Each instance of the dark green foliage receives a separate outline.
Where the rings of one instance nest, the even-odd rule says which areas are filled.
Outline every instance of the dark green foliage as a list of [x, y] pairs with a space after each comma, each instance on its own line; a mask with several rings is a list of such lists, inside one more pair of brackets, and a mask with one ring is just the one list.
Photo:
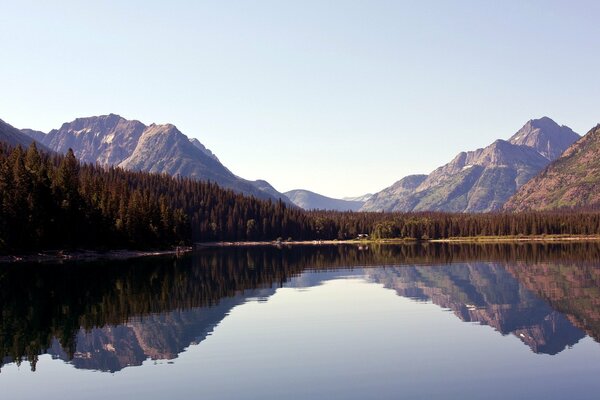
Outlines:
[[373, 238], [435, 239], [457, 237], [558, 234], [575, 235], [600, 234], [600, 215], [597, 211], [511, 214], [505, 213], [470, 214], [429, 212], [409, 213], [304, 212], [300, 209], [287, 207], [283, 202], [264, 201], [225, 190], [212, 183], [164, 175], [127, 171], [119, 168], [80, 164], [71, 150], [64, 156], [40, 153], [33, 143], [25, 153], [21, 147], [11, 148], [0, 145], [0, 251], [5, 253], [67, 248], [162, 248], [185, 243], [215, 241], [270, 241], [279, 238], [298, 240], [314, 240], [353, 239], [368, 232]]
[[79, 163], [71, 150], [64, 156], [42, 154], [33, 144], [25, 153], [21, 147], [11, 148], [0, 146], [0, 252], [27, 251], [57, 248], [157, 248], [200, 241], [274, 240], [277, 236], [299, 238], [311, 237], [308, 218], [300, 209], [289, 209], [281, 202], [262, 201], [226, 190], [212, 183], [148, 173], [126, 171], [119, 168], [109, 168]]
[[310, 213], [313, 234], [319, 237], [346, 239], [355, 237], [360, 233], [368, 233], [373, 239], [387, 239], [396, 238], [420, 240], [425, 239], [438, 239], [485, 236], [550, 235], [600, 235], [600, 213], [591, 210], [576, 212], [570, 211], [556, 212], [518, 213], [478, 213], [474, 214], [431, 212], [407, 213], [364, 213], [314, 212]]

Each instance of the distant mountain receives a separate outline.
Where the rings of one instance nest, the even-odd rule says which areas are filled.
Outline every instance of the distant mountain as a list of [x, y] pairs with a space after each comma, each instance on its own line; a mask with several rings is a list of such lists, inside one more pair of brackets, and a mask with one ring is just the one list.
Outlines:
[[[259, 184], [240, 178], [227, 169], [212, 152], [196, 139], [190, 139], [171, 124], [152, 124], [148, 126], [136, 120], [127, 120], [115, 114], [83, 118], [79, 118], [45, 134], [25, 128], [22, 132], [34, 138], [56, 152], [63, 153], [72, 148], [76, 156], [84, 162], [118, 166], [131, 170], [178, 175], [203, 180], [210, 180], [225, 188], [264, 199], [281, 199], [288, 203], [288, 199], [269, 185]], [[260, 189], [268, 186], [268, 190]]]
[[427, 177], [427, 175], [410, 175], [398, 181], [391, 186], [371, 196], [365, 203], [361, 210], [362, 211], [379, 211], [384, 210], [388, 211], [399, 210], [412, 209], [416, 203], [413, 200], [412, 196], [417, 188]]
[[546, 210], [562, 208], [600, 208], [600, 123], [565, 151], [562, 156], [552, 163], [538, 175], [523, 186], [518, 191], [504, 206], [505, 210], [514, 211], [537, 210]]
[[462, 212], [486, 212], [501, 209], [505, 202], [522, 186], [577, 140], [580, 136], [567, 127], [560, 126], [549, 118], [545, 117], [528, 121], [509, 141], [499, 140], [484, 148], [473, 151], [459, 153], [450, 163], [438, 168], [427, 176], [422, 175], [410, 176], [376, 194], [362, 207], [362, 211], [439, 211]]
[[324, 210], [351, 211], [358, 211], [363, 206], [364, 202], [360, 201], [351, 201], [327, 197], [307, 190], [298, 189], [296, 190], [292, 190], [284, 193], [294, 204], [306, 210], [311, 210], [315, 209]]
[[26, 149], [34, 140], [38, 142], [38, 140], [27, 135], [0, 119], [0, 142], [6, 143], [12, 146], [16, 146], [20, 145]]
[[369, 200], [373, 195], [372, 193], [368, 193], [361, 196], [351, 197], [343, 197], [342, 200], [349, 201], [356, 201], [365, 202]]

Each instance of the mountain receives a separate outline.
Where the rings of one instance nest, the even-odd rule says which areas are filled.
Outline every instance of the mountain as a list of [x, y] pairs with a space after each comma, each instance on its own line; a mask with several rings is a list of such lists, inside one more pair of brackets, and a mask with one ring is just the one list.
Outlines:
[[398, 181], [391, 186], [371, 196], [365, 203], [361, 210], [362, 211], [375, 211], [386, 210], [390, 211], [395, 210], [411, 209], [415, 205], [412, 203], [404, 203], [411, 198], [411, 196], [419, 186], [427, 177], [427, 175], [410, 175]]
[[225, 188], [264, 199], [281, 199], [288, 203], [287, 198], [268, 185], [268, 190], [261, 190], [267, 185], [259, 184], [238, 177], [223, 165], [215, 155], [198, 140], [189, 138], [171, 124], [152, 124], [148, 126], [136, 120], [127, 120], [116, 114], [79, 118], [45, 134], [25, 128], [22, 132], [34, 138], [56, 152], [63, 153], [72, 148], [76, 156], [83, 162], [118, 166], [131, 170], [177, 175], [215, 182]]
[[294, 204], [306, 210], [312, 210], [316, 209], [323, 210], [352, 211], [358, 211], [365, 203], [361, 201], [352, 201], [332, 198], [315, 193], [307, 190], [299, 189], [293, 190], [284, 193]]
[[509, 139], [509, 142], [516, 145], [524, 145], [532, 148], [549, 160], [556, 160], [571, 144], [580, 139], [579, 135], [566, 126], [560, 126], [551, 119], [547, 117], [543, 117], [540, 119], [528, 121], [523, 127]]
[[0, 119], [0, 141], [8, 144], [12, 146], [16, 146], [20, 145], [26, 149], [36, 139], [29, 136]]
[[365, 211], [438, 211], [461, 212], [487, 212], [501, 209], [505, 202], [522, 186], [577, 140], [580, 136], [567, 127], [560, 126], [549, 118], [543, 118], [529, 121], [515, 134], [508, 140], [497, 140], [487, 147], [471, 151], [459, 153], [451, 162], [438, 168], [427, 176], [419, 175], [407, 177], [373, 196], [360, 210]]
[[552, 163], [538, 175], [520, 188], [514, 196], [505, 204], [504, 209], [508, 211], [543, 210], [562, 208], [600, 208], [600, 124], [591, 130], [582, 138], [566, 150], [561, 157]]
[[351, 197], [343, 197], [342, 200], [349, 201], [360, 201], [364, 203], [365, 202], [369, 200], [373, 195], [372, 193], [368, 193], [361, 196]]

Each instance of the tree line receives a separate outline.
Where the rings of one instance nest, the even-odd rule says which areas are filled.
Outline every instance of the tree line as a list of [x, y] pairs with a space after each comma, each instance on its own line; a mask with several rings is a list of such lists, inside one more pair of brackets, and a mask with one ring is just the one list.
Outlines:
[[360, 234], [368, 234], [377, 239], [398, 238], [421, 240], [457, 237], [560, 234], [589, 235], [600, 233], [600, 214], [596, 211], [510, 214], [506, 213], [464, 214], [431, 212], [411, 213], [388, 213], [305, 211], [278, 201], [265, 201], [226, 190], [213, 183], [186, 178], [141, 172], [127, 171], [120, 168], [80, 163], [70, 149], [66, 155], [41, 153], [34, 143], [27, 149], [0, 144], [0, 252], [82, 248], [104, 249], [119, 248], [158, 248], [197, 242], [225, 241], [320, 240], [341, 240], [354, 239]]

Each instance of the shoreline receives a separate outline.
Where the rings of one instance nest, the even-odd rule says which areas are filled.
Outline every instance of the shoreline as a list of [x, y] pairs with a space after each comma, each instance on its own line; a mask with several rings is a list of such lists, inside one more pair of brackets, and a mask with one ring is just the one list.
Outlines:
[[191, 252], [193, 250], [192, 246], [167, 250], [126, 250], [126, 249], [102, 251], [86, 250], [77, 250], [69, 251], [65, 250], [51, 251], [46, 251], [29, 254], [13, 255], [0, 255], [0, 264], [4, 264], [25, 263], [29, 262], [34, 263], [53, 263], [67, 261], [84, 261], [107, 260], [123, 260], [133, 258], [156, 256], [177, 255]]
[[156, 256], [177, 255], [189, 253], [195, 250], [230, 247], [255, 247], [266, 246], [273, 247], [352, 245], [401, 245], [434, 243], [467, 244], [520, 243], [554, 243], [595, 242], [600, 241], [600, 235], [532, 235], [530, 236], [497, 236], [459, 237], [440, 239], [417, 240], [413, 239], [368, 239], [336, 240], [272, 241], [233, 242], [229, 241], [196, 243], [192, 246], [180, 247], [169, 250], [128, 250], [124, 249], [103, 251], [87, 250], [76, 250], [70, 251], [64, 250], [44, 251], [30, 254], [8, 255], [0, 255], [0, 264], [30, 263], [48, 263], [68, 261], [122, 260], [133, 258]]
[[296, 246], [319, 245], [339, 245], [354, 244], [358, 245], [381, 244], [414, 244], [418, 243], [422, 244], [429, 243], [504, 243], [511, 242], [520, 243], [533, 242], [537, 243], [550, 242], [583, 242], [600, 241], [600, 235], [533, 235], [529, 236], [491, 236], [469, 237], [457, 237], [442, 239], [429, 239], [425, 240], [409, 239], [373, 239], [331, 240], [295, 241], [263, 241], [241, 242], [232, 242], [230, 241], [197, 243], [193, 246], [197, 249], [204, 248], [227, 247], [273, 246]]

